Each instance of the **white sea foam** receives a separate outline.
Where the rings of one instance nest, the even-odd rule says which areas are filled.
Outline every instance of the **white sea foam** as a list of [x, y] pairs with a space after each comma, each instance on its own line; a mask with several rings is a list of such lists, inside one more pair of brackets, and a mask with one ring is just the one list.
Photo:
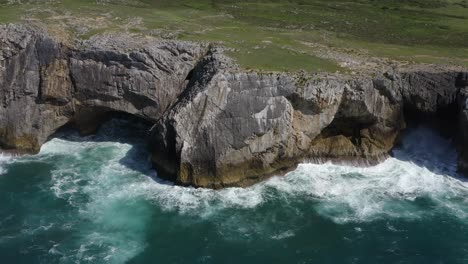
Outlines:
[[436, 204], [437, 210], [444, 210], [463, 219], [468, 216], [468, 204], [459, 201], [468, 199], [468, 187], [467, 183], [456, 177], [456, 153], [451, 143], [428, 129], [421, 128], [409, 134], [404, 142], [402, 148], [395, 151], [395, 158], [391, 158], [376, 166], [365, 168], [334, 165], [330, 163], [320, 165], [312, 164], [301, 164], [296, 171], [292, 172], [284, 178], [275, 178], [266, 183], [280, 191], [292, 194], [296, 197], [309, 197], [320, 201], [316, 206], [317, 212], [339, 223], [353, 221], [371, 221], [377, 218], [385, 217], [406, 218], [411, 219], [434, 213], [417, 205], [416, 199], [426, 199]]
[[14, 157], [12, 155], [5, 153], [0, 153], [0, 175], [7, 173], [8, 169], [7, 171], [6, 164], [8, 164]]
[[[395, 151], [395, 156], [376, 166], [364, 168], [326, 164], [302, 164], [294, 171], [283, 177], [276, 177], [248, 188], [230, 188], [219, 190], [198, 189], [178, 186], [155, 179], [155, 174], [141, 154], [130, 152], [134, 146], [125, 143], [88, 141], [82, 142], [55, 138], [43, 146], [39, 155], [31, 158], [55, 164], [51, 179], [51, 189], [57, 198], [63, 199], [78, 210], [82, 221], [71, 224], [70, 229], [78, 228], [81, 233], [78, 245], [60, 245], [52, 249], [51, 254], [62, 252], [65, 260], [122, 263], [141, 252], [145, 246], [145, 225], [149, 224], [154, 206], [164, 210], [203, 219], [222, 218], [215, 226], [220, 234], [227, 237], [234, 233], [247, 240], [253, 235], [265, 233], [272, 239], [285, 239], [295, 235], [295, 231], [283, 226], [270, 231], [262, 221], [271, 221], [275, 224], [274, 219], [263, 219], [255, 216], [255, 211], [272, 201], [283, 204], [298, 200], [308, 203], [319, 214], [337, 223], [362, 222], [393, 218], [417, 219], [432, 214], [444, 212], [462, 219], [468, 218], [468, 183], [456, 177], [456, 153], [448, 141], [425, 129], [418, 129], [407, 137], [401, 148]], [[232, 209], [241, 210], [251, 210], [251, 218], [244, 215], [229, 214], [224, 212]], [[429, 209], [419, 205], [420, 201], [435, 204]], [[300, 209], [291, 204], [293, 214], [301, 215]], [[137, 168], [130, 166], [140, 162], [141, 166]], [[397, 232], [390, 224], [389, 230]], [[99, 255], [93, 248], [101, 249]], [[82, 222], [88, 224], [80, 226]]]
[[283, 232], [282, 232], [278, 234], [271, 236], [272, 239], [279, 240], [294, 236], [295, 234], [292, 230], [288, 230]]
[[[437, 203], [441, 210], [447, 210], [460, 217], [467, 217], [467, 208], [457, 200], [462, 199], [467, 200], [467, 183], [451, 176], [456, 175], [456, 153], [449, 142], [427, 129], [422, 128], [414, 131], [406, 139], [402, 148], [395, 151], [396, 158], [391, 158], [376, 166], [363, 168], [330, 164], [302, 164], [293, 172], [284, 177], [275, 177], [267, 181], [248, 188], [230, 188], [218, 191], [175, 186], [171, 184], [156, 181], [119, 163], [120, 159], [124, 157], [131, 147], [127, 144], [104, 142], [72, 142], [55, 139], [45, 145], [41, 153], [70, 153], [80, 160], [80, 155], [92, 149], [103, 149], [111, 158], [99, 166], [97, 171], [89, 172], [88, 178], [92, 183], [80, 187], [81, 179], [74, 167], [57, 170], [54, 174], [55, 183], [53, 189], [58, 197], [78, 195], [82, 193], [93, 193], [94, 197], [102, 199], [104, 204], [110, 199], [133, 199], [140, 196], [167, 210], [175, 210], [181, 213], [195, 213], [201, 216], [210, 216], [218, 210], [229, 208], [254, 208], [263, 204], [269, 197], [268, 190], [277, 190], [276, 195], [286, 194], [293, 199], [308, 199], [320, 201], [314, 205], [318, 212], [338, 222], [359, 221], [371, 221], [377, 217], [394, 217], [417, 218], [429, 213], [415, 205], [415, 200], [423, 198]], [[148, 166], [147, 174], [152, 173]]]

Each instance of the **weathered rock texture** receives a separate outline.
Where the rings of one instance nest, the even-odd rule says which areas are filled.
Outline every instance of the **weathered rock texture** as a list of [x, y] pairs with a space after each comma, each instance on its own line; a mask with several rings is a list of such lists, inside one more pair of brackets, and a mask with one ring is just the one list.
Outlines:
[[2, 107], [0, 109], [0, 145], [5, 148], [14, 148], [26, 150], [37, 150], [50, 134], [57, 128], [68, 122], [66, 116], [73, 110], [70, 104], [71, 96], [71, 85], [69, 78], [67, 58], [64, 47], [47, 37], [38, 35], [22, 26], [9, 26], [0, 28], [0, 95]]
[[405, 125], [404, 112], [408, 111], [428, 115], [435, 114], [455, 104], [461, 88], [467, 85], [462, 72], [437, 70], [425, 71], [409, 69], [401, 72], [389, 71], [374, 77], [366, 75], [357, 76], [327, 75], [321, 74], [305, 76], [279, 73], [275, 74], [265, 74], [234, 71], [227, 67], [219, 54], [210, 54], [199, 67], [187, 89], [177, 104], [156, 123], [151, 132], [153, 159], [161, 175], [182, 184], [218, 188], [228, 186], [241, 186], [250, 184], [279, 171], [289, 169], [302, 160], [326, 159], [377, 162], [387, 156]]
[[68, 123], [73, 123], [84, 133], [91, 133], [113, 112], [127, 113], [154, 123], [148, 138], [154, 164], [161, 176], [180, 184], [216, 188], [253, 184], [270, 175], [291, 169], [302, 160], [326, 159], [377, 162], [388, 155], [405, 126], [405, 114], [434, 115], [443, 112], [459, 116], [460, 168], [468, 169], [468, 154], [465, 150], [468, 143], [467, 71], [462, 69], [420, 67], [386, 70], [382, 73], [355, 75], [263, 73], [241, 71], [219, 50], [203, 44], [103, 35], [69, 47], [55, 40], [42, 31], [26, 26], [0, 26], [0, 95], [2, 106], [0, 110], [0, 143], [3, 148], [36, 151], [55, 130]]
[[0, 110], [0, 145], [4, 148], [37, 151], [43, 142], [58, 128], [72, 121], [83, 132], [93, 132], [108, 112], [124, 112], [153, 121], [157, 120], [176, 99], [186, 85], [186, 78], [197, 62], [207, 52], [208, 46], [186, 42], [176, 42], [156, 41], [151, 39], [137, 40], [123, 37], [101, 36], [79, 44], [74, 47], [66, 47], [49, 36], [43, 31], [20, 25], [0, 26], [0, 95], [2, 106]]
[[457, 130], [459, 134], [458, 135], [458, 140], [459, 162], [458, 166], [461, 171], [466, 174], [468, 173], [468, 73], [463, 73], [458, 78], [458, 86], [460, 87], [460, 91], [458, 95], [458, 110], [459, 108], [458, 120], [459, 126]]

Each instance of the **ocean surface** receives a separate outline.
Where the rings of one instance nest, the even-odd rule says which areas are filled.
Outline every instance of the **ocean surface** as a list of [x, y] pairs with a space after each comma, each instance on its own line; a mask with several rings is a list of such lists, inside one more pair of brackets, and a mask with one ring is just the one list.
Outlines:
[[144, 144], [144, 127], [132, 125], [124, 120], [114, 120], [103, 126], [96, 136], [80, 137], [74, 131], [63, 131], [44, 145], [39, 154], [14, 158], [6, 155], [0, 156], [0, 263], [230, 263], [468, 263], [468, 181], [458, 176], [456, 172], [457, 155], [451, 141], [438, 136], [435, 132], [423, 127], [410, 130], [399, 148], [394, 151], [394, 157], [376, 166], [365, 168], [327, 164], [302, 164], [294, 171], [282, 177], [275, 177], [246, 189], [232, 188], [217, 191], [179, 187], [160, 180], [151, 167]]

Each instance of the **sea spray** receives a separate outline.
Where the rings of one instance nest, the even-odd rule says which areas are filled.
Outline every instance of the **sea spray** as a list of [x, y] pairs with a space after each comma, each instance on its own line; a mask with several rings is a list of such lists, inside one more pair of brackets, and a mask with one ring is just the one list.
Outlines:
[[[369, 263], [394, 261], [405, 252], [417, 252], [414, 261], [424, 261], [426, 251], [429, 260], [444, 260], [444, 254], [450, 254], [453, 264], [467, 259], [468, 239], [468, 183], [456, 174], [456, 153], [450, 141], [425, 128], [415, 129], [406, 136], [401, 147], [394, 151], [394, 156], [378, 165], [366, 168], [330, 164], [302, 164], [294, 171], [284, 176], [279, 176], [247, 188], [229, 188], [221, 190], [198, 189], [177, 186], [159, 179], [151, 167], [141, 134], [133, 134], [139, 129], [124, 129], [128, 124], [123, 121], [115, 121], [104, 126], [96, 136], [82, 137], [69, 132], [47, 142], [39, 154], [1, 161], [2, 174], [0, 184], [2, 206], [0, 228], [0, 254], [19, 263], [124, 263], [183, 262], [220, 263], [229, 260], [291, 262], [348, 262], [353, 259], [367, 259]], [[431, 241], [437, 239], [452, 239], [437, 247], [433, 247]], [[375, 254], [367, 252], [370, 247]]]

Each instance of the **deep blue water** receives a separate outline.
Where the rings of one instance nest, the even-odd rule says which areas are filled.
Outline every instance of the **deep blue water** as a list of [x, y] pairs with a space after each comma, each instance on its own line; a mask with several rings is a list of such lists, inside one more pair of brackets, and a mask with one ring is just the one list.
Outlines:
[[0, 263], [348, 263], [468, 263], [468, 182], [456, 174], [456, 153], [450, 141], [425, 128], [415, 129], [408, 134], [400, 148], [395, 151], [395, 157], [373, 167], [361, 168], [328, 164], [303, 164], [286, 176], [274, 178], [246, 189], [232, 188], [219, 191], [178, 187], [158, 179], [149, 162], [142, 134], [135, 133], [140, 127], [131, 127], [123, 121], [114, 121], [104, 126], [97, 135], [83, 138], [69, 132], [51, 140], [45, 144], [38, 155], [15, 158], [7, 156], [0, 157]]

